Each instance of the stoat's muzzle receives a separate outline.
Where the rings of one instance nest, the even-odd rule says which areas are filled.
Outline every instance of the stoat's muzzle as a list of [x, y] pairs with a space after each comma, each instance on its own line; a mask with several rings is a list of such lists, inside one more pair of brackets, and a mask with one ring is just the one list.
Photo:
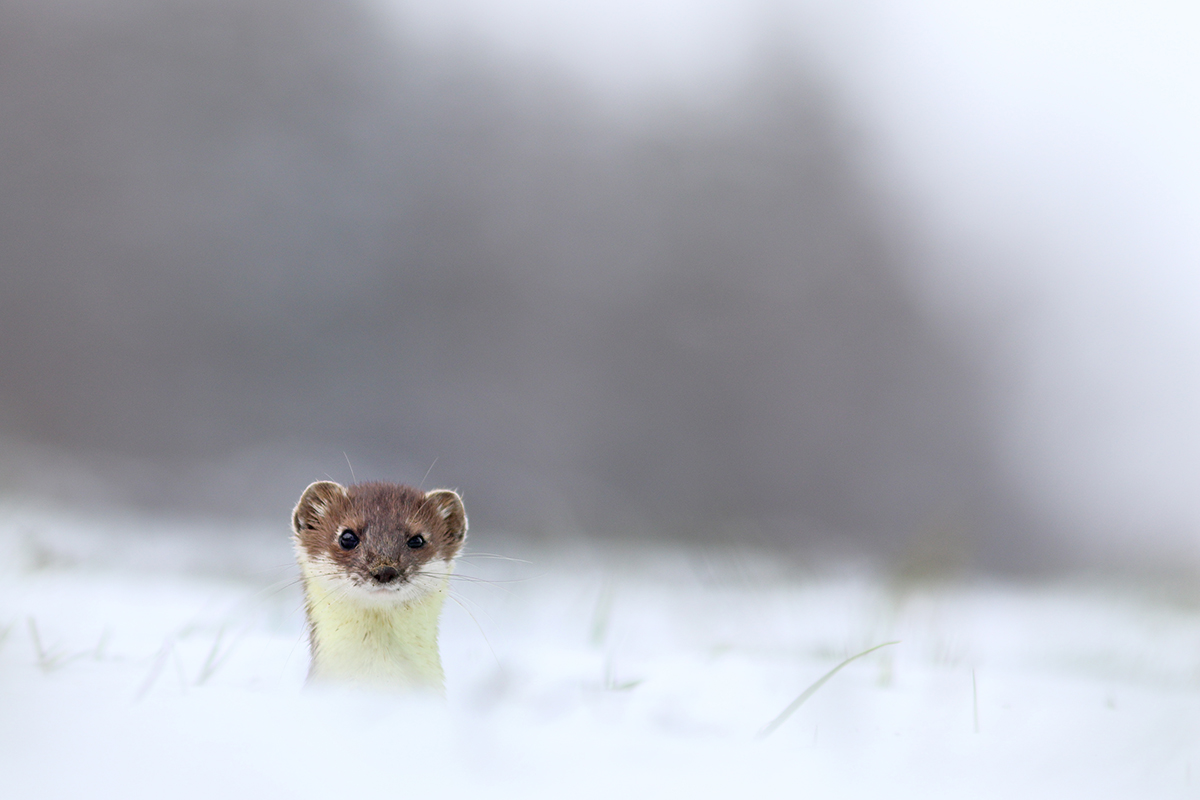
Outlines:
[[392, 566], [385, 566], [371, 573], [373, 579], [378, 583], [383, 584], [387, 584], [391, 583], [397, 579], [403, 577], [401, 572]]

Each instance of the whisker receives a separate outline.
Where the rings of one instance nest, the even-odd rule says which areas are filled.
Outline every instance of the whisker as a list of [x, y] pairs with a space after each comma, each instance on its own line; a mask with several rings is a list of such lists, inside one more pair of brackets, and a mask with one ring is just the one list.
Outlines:
[[470, 552], [459, 556], [460, 560], [474, 557], [481, 558], [488, 558], [515, 562], [527, 564], [532, 564], [533, 562], [523, 559], [496, 554], [475, 552]]
[[468, 603], [484, 616], [490, 623], [495, 624], [495, 620], [487, 610], [479, 605], [476, 601], [468, 597], [464, 594], [459, 593], [451, 589], [448, 594], [455, 596], [460, 600]]
[[244, 574], [251, 575], [261, 575], [295, 568], [296, 561], [292, 560], [287, 562], [278, 563], [271, 566], [250, 571]]
[[521, 578], [497, 579], [487, 579], [463, 575], [464, 578], [472, 578], [479, 581], [494, 584], [514, 584], [523, 583], [539, 579], [545, 577], [546, 572], [538, 575]]
[[[449, 577], [496, 585], [500, 584], [523, 583], [542, 576], [534, 576], [534, 578], [493, 579], [453, 572], [454, 573], [448, 573]], [[424, 573], [428, 575], [434, 573]]]
[[439, 574], [431, 573], [422, 573], [431, 577], [443, 578], [476, 584], [489, 586], [506, 592], [512, 594], [511, 590], [496, 584], [500, 582], [454, 573]]
[[438, 457], [435, 457], [433, 461], [427, 471], [418, 485], [418, 491], [422, 488], [425, 481], [438, 461]]
[[285, 670], [295, 654], [296, 649], [300, 646], [301, 641], [309, 640], [311, 633], [306, 627], [305, 632], [293, 642], [293, 644], [283, 665]]
[[302, 577], [298, 576], [294, 576], [273, 583], [254, 592], [244, 599], [243, 604], [247, 604], [259, 600], [271, 597], [302, 582]]
[[481, 635], [484, 639], [498, 666], [502, 665], [489, 639], [473, 613], [452, 591], [447, 594], [457, 605], [465, 611], [475, 624]]

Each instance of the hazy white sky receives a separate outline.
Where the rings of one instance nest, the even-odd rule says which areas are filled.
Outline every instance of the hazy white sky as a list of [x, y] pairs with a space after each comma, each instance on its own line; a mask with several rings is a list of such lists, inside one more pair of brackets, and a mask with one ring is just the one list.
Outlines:
[[1200, 5], [1166, 0], [1071, 2], [1064, 0], [907, 0], [805, 0], [747, 3], [730, 0], [612, 0], [600, 4], [560, 0], [377, 0], [402, 24], [433, 39], [480, 41], [515, 56], [557, 64], [611, 96], [651, 98], [665, 89], [699, 99], [718, 94], [768, 46], [794, 41], [832, 87], [864, 146], [861, 155], [899, 229], [913, 231], [918, 273], [929, 301], [955, 331], [980, 337], [996, 358], [996, 386], [1015, 475], [1034, 496], [1094, 534], [1109, 530], [1118, 549], [1200, 559], [1200, 384], [1200, 313], [1200, 46]]

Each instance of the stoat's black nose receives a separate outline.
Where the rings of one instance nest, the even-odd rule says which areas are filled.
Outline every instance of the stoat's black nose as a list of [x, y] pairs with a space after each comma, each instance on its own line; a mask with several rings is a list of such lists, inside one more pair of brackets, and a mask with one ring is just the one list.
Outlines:
[[380, 583], [390, 583], [398, 577], [399, 573], [395, 568], [388, 566], [390, 567], [385, 567], [373, 573], [373, 578]]

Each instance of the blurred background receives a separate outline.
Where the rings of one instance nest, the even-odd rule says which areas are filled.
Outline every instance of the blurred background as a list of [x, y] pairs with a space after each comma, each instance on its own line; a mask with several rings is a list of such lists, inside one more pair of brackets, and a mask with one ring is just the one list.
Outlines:
[[1200, 12], [1185, 2], [826, 2], [462, 0], [0, 0], [0, 493], [19, 503], [276, 522], [283, 537], [291, 505], [310, 480], [389, 479], [462, 489], [475, 531], [516, 531], [545, 541], [650, 537], [866, 558], [936, 570], [1038, 571], [1087, 568], [1194, 572], [1199, 568], [1200, 284]]

